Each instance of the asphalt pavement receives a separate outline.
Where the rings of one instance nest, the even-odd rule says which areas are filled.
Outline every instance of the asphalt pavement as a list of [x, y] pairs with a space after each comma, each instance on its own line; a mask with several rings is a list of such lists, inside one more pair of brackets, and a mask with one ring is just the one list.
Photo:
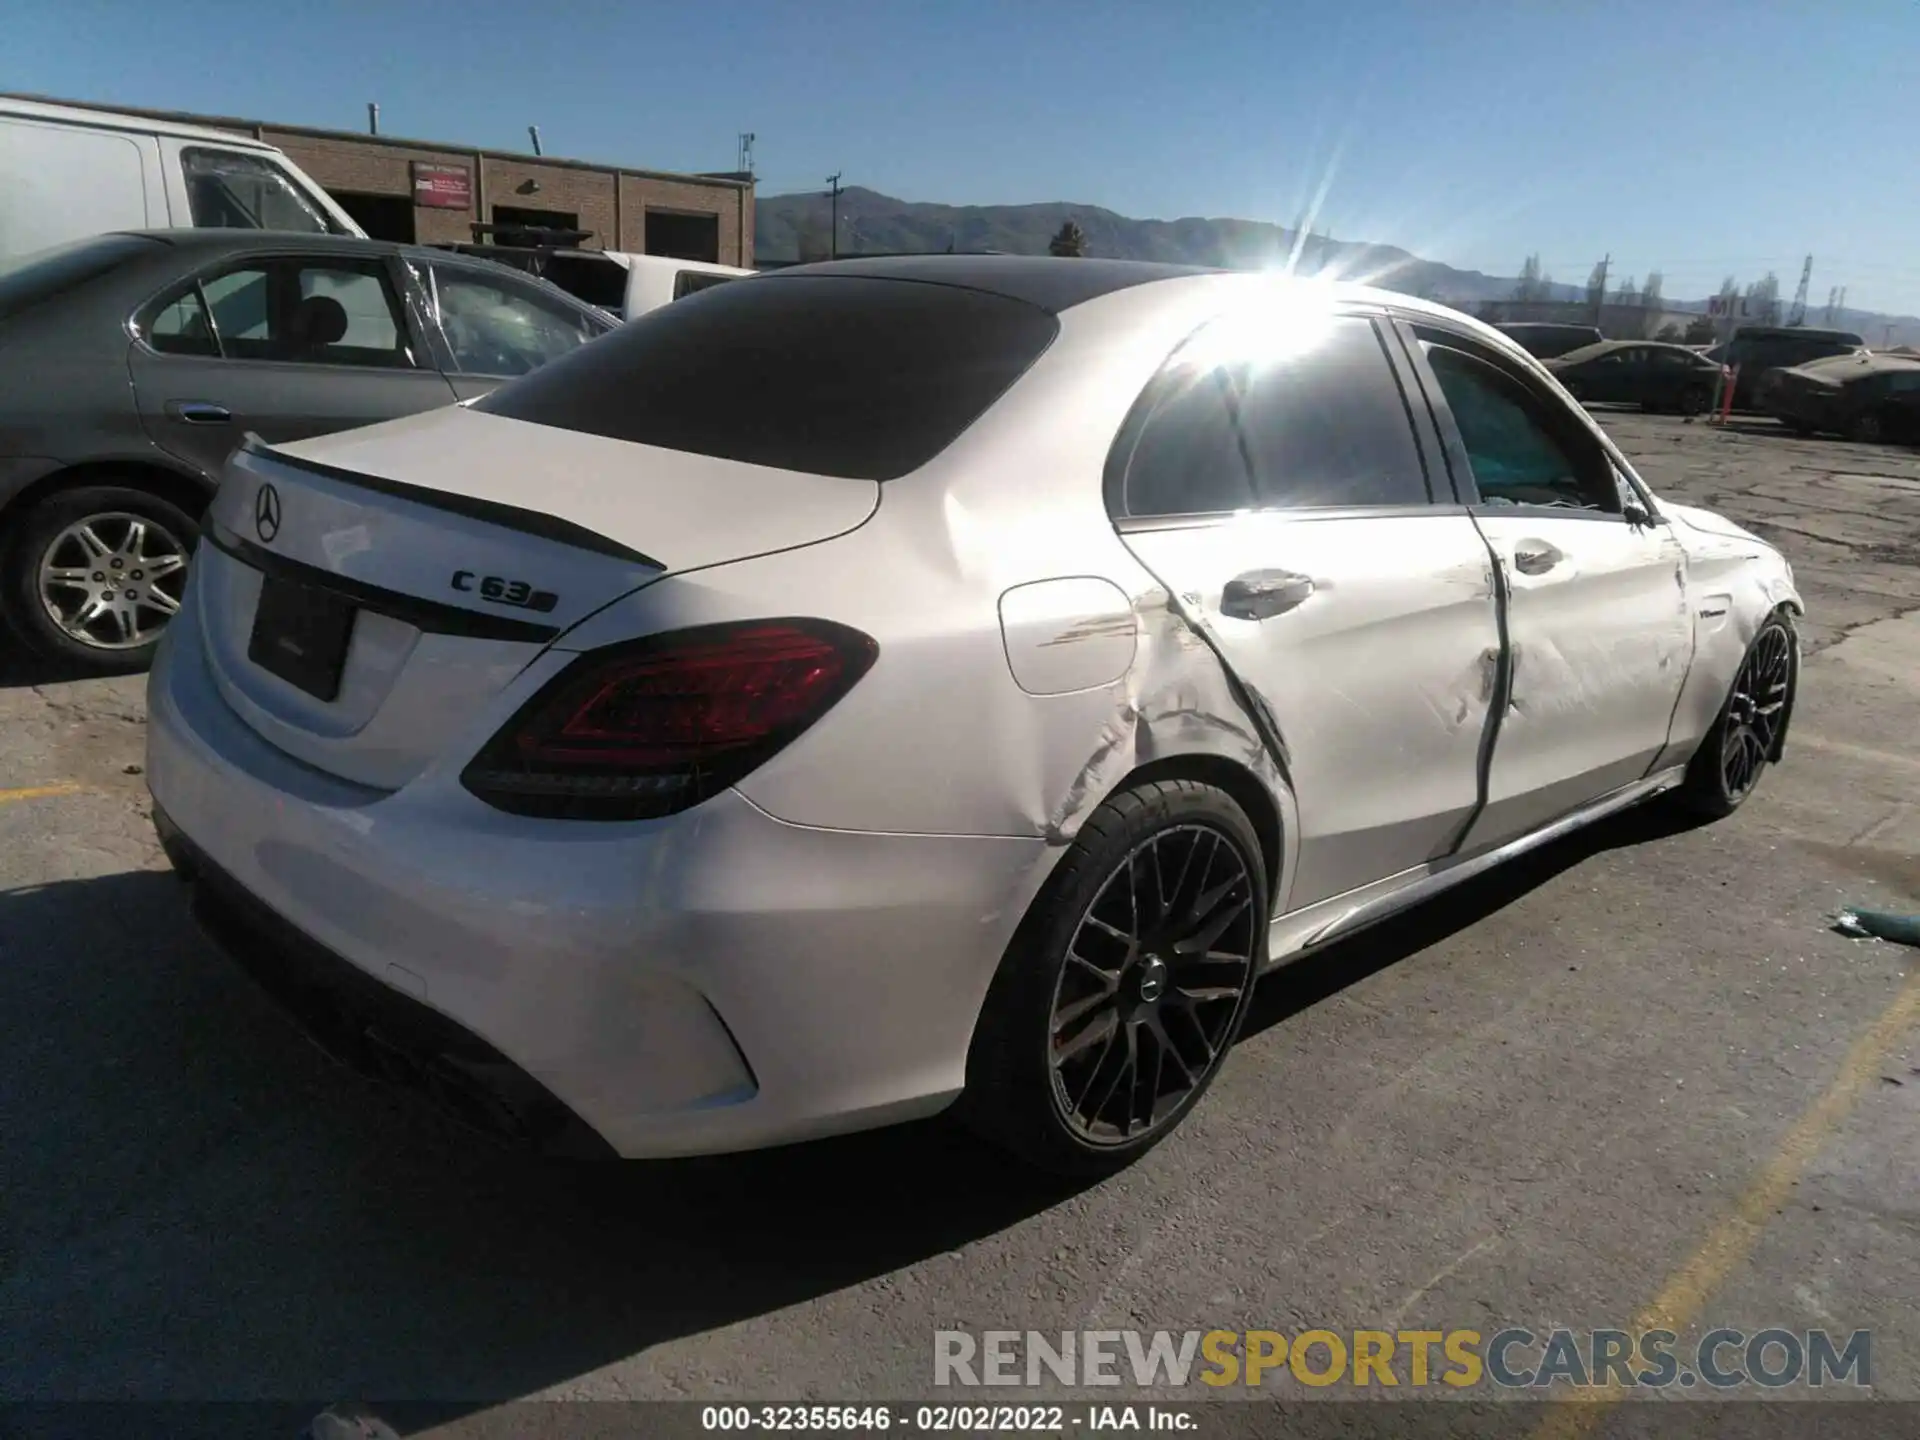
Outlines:
[[[849, 1400], [930, 1394], [935, 1330], [1624, 1328], [1872, 1331], [1872, 1394], [1920, 1402], [1920, 950], [1843, 939], [1828, 924], [1844, 903], [1920, 910], [1920, 457], [1903, 450], [1794, 440], [1770, 424], [1713, 425], [1622, 413], [1602, 416], [1660, 494], [1721, 509], [1784, 547], [1810, 607], [1803, 695], [1785, 762], [1731, 821], [1688, 829], [1651, 810], [1623, 815], [1273, 978], [1222, 1080], [1182, 1132], [1130, 1172], [1091, 1188], [1039, 1183], [940, 1123], [767, 1154], [589, 1172], [506, 1156], [341, 1073], [317, 1056], [193, 929], [145, 817], [142, 680], [64, 681], [11, 658], [0, 681], [0, 1398], [258, 1400], [309, 1413], [327, 1400], [375, 1400], [415, 1434], [504, 1434], [501, 1405], [515, 1398]], [[549, 1423], [513, 1411], [517, 1434]]]

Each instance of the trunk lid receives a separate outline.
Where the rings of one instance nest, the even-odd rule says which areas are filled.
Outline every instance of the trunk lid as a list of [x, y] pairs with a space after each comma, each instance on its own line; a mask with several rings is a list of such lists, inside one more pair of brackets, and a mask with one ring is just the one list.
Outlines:
[[810, 476], [628, 443], [451, 407], [351, 432], [274, 448], [251, 441], [234, 455], [208, 517], [194, 581], [207, 656], [227, 703], [269, 742], [313, 767], [373, 788], [398, 789], [471, 728], [490, 701], [570, 627], [635, 589], [668, 575], [832, 539], [862, 525], [879, 504], [877, 483]]

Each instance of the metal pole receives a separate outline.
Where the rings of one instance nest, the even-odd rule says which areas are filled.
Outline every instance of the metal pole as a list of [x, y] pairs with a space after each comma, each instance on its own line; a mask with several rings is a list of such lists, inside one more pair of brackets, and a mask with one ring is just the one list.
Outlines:
[[836, 172], [828, 177], [830, 204], [830, 259], [837, 259], [838, 234], [837, 223], [837, 215], [838, 201], [841, 190], [840, 181], [842, 172]]
[[543, 155], [540, 134], [537, 125], [529, 125], [528, 130], [534, 155], [538, 157]]
[[379, 132], [379, 105], [374, 102], [368, 102], [367, 106], [369, 134], [377, 136]]

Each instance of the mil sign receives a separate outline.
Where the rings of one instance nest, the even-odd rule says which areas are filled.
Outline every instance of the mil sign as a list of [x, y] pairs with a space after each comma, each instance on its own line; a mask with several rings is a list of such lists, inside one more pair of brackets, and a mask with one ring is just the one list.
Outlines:
[[468, 168], [412, 162], [411, 168], [414, 202], [419, 207], [468, 210], [472, 208], [473, 190], [471, 173]]

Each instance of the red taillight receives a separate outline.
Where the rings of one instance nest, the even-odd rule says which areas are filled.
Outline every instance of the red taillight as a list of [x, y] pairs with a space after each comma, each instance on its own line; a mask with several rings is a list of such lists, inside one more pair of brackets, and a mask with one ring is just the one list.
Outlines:
[[666, 815], [689, 807], [739, 780], [797, 737], [841, 698], [869, 668], [877, 652], [873, 641], [858, 632], [820, 621], [773, 620], [673, 632], [581, 658], [531, 701], [469, 765], [461, 778], [468, 789], [489, 803], [517, 813], [576, 818], [631, 819]]

